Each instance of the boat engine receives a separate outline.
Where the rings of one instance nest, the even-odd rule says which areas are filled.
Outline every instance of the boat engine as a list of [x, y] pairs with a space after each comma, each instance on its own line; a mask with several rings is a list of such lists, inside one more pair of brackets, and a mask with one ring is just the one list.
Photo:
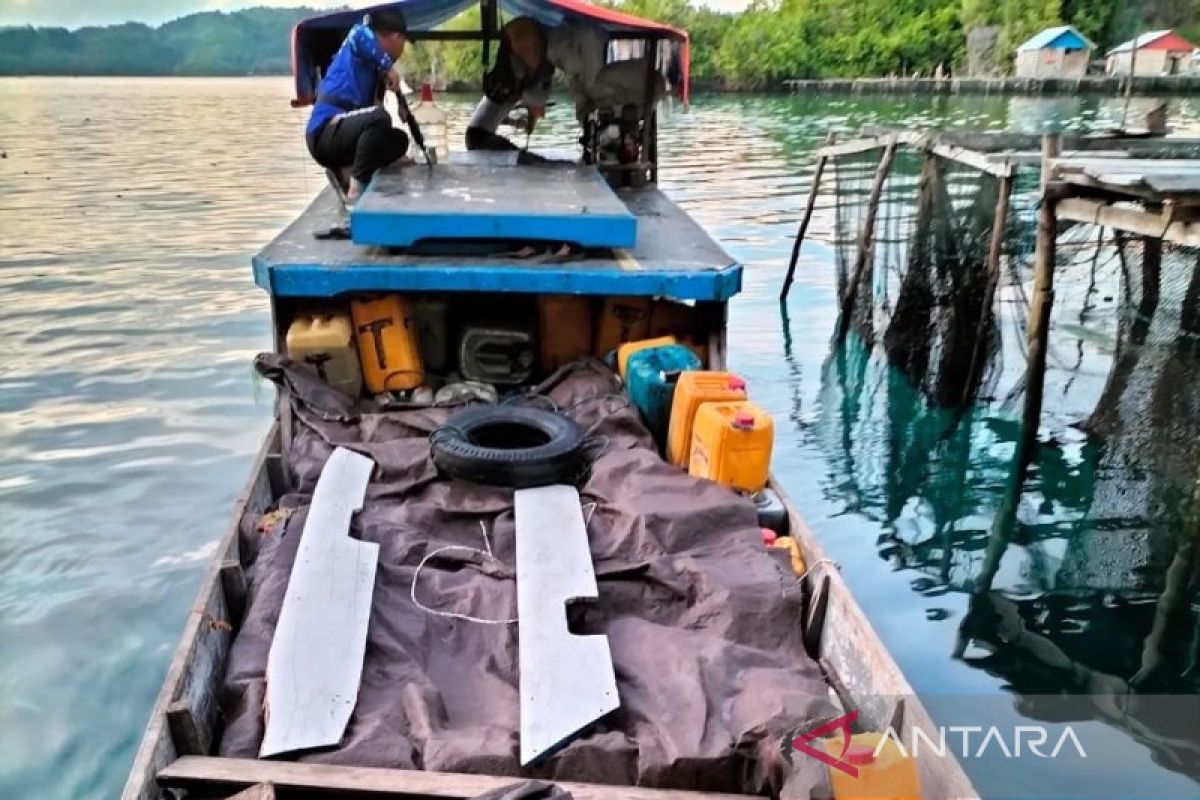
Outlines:
[[593, 110], [584, 120], [582, 143], [584, 163], [597, 165], [613, 187], [640, 185], [635, 170], [621, 168], [638, 162], [641, 155], [639, 109], [636, 104], [626, 104], [619, 109], [607, 108]]

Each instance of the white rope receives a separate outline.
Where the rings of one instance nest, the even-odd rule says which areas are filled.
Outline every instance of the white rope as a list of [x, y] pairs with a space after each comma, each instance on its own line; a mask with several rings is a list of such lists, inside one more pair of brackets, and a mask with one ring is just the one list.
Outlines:
[[[491, 544], [486, 525], [483, 520], [478, 520], [484, 545], [484, 550], [464, 545], [445, 545], [437, 548], [425, 555], [416, 568], [410, 588], [410, 598], [414, 605], [432, 615], [482, 624], [505, 625], [519, 622], [516, 617], [502, 620], [486, 619], [470, 615], [431, 608], [417, 599], [416, 588], [422, 571], [429, 562], [444, 552], [455, 551], [476, 554], [496, 560]], [[582, 509], [586, 510], [585, 530], [589, 525], [598, 505], [597, 501], [583, 505]]]
[[487, 553], [487, 555], [494, 558], [493, 552], [488, 535], [486, 525], [482, 519], [479, 523], [483, 540]]
[[425, 605], [418, 600], [416, 594], [416, 588], [421, 571], [428, 562], [443, 552], [456, 551], [474, 553], [490, 557], [490, 553], [472, 547], [460, 545], [445, 545], [430, 552], [420, 562], [414, 575], [410, 590], [410, 597], [415, 606], [426, 612], [439, 617], [458, 619], [465, 621], [486, 624], [507, 625], [518, 621], [516, 617], [504, 620], [497, 620], [480, 618], [465, 614], [435, 609]]
[[840, 565], [832, 559], [828, 558], [820, 558], [812, 564], [807, 566], [804, 572], [799, 577], [796, 581], [802, 582], [814, 569], [823, 564], [827, 564], [840, 571]]

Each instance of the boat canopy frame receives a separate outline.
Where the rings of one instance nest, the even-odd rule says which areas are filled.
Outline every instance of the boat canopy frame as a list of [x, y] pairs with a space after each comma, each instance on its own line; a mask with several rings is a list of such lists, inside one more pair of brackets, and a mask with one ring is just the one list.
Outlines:
[[[405, 13], [410, 41], [481, 41], [481, 76], [491, 62], [491, 43], [499, 38], [503, 12], [511, 17], [527, 16], [550, 28], [571, 21], [598, 26], [608, 34], [610, 56], [613, 42], [641, 42], [640, 52], [629, 51], [628, 58], [647, 55], [645, 97], [651, 97], [656, 73], [661, 74], [686, 106], [689, 99], [690, 61], [690, 40], [686, 30], [576, 0], [398, 0], [362, 9], [336, 11], [307, 18], [294, 25], [291, 38], [291, 56], [295, 95], [291, 106], [298, 107], [313, 104], [322, 73], [340, 45], [347, 31], [367, 14], [384, 9], [397, 9]], [[657, 112], [653, 104], [647, 104], [639, 120], [640, 156], [636, 163], [606, 167], [604, 171], [639, 171], [654, 183], [658, 178]], [[438, 28], [477, 3], [482, 13], [480, 30], [442, 30]]]
[[[360, 9], [346, 9], [304, 18], [293, 27], [291, 38], [291, 59], [295, 96], [291, 104], [298, 107], [313, 104], [321, 73], [349, 29], [367, 14], [384, 9], [398, 9], [405, 14], [409, 29], [406, 37], [412, 41], [480, 41], [482, 46], [481, 71], [490, 63], [491, 43], [499, 37], [502, 13], [511, 17], [528, 16], [549, 27], [556, 27], [568, 21], [584, 22], [599, 26], [608, 33], [610, 41], [639, 41], [658, 44], [657, 58], [677, 67], [663, 74], [677, 89], [683, 103], [688, 103], [690, 74], [690, 39], [687, 32], [676, 27], [577, 0], [395, 0], [391, 2]], [[440, 30], [440, 26], [474, 5], [480, 6], [482, 23], [480, 30]]]

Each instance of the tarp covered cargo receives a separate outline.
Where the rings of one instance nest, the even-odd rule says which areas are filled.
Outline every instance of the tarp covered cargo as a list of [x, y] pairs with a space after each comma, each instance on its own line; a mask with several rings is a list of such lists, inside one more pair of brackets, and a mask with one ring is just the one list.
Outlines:
[[359, 699], [340, 747], [300, 758], [323, 763], [753, 793], [778, 785], [783, 775], [781, 745], [794, 729], [834, 715], [820, 668], [805, 652], [800, 634], [801, 590], [782, 552], [763, 548], [754, 505], [722, 486], [693, 478], [662, 460], [614, 374], [596, 361], [571, 364], [541, 387], [536, 403], [557, 408], [582, 426], [593, 443], [591, 469], [578, 481], [600, 596], [575, 618], [575, 631], [608, 635], [622, 705], [532, 771], [520, 769], [513, 490], [447, 479], [432, 464], [428, 437], [455, 409], [380, 410], [367, 400], [356, 405], [283, 356], [263, 355], [257, 368], [278, 385], [291, 407], [295, 433], [288, 455], [296, 489], [279, 500], [288, 513], [243, 519], [242, 548], [250, 589], [244, 622], [231, 650], [221, 696], [226, 724], [220, 755], [253, 758], [261, 740], [266, 659], [315, 483], [328, 456], [339, 445], [366, 454], [378, 464], [351, 535], [381, 546]]

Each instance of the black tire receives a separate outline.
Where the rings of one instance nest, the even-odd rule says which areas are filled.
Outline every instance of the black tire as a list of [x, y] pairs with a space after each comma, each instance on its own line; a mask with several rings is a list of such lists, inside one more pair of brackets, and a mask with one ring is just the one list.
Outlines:
[[453, 477], [484, 484], [520, 488], [573, 482], [581, 469], [584, 434], [573, 421], [561, 415], [537, 408], [517, 406], [476, 406], [455, 414], [431, 436], [433, 460], [439, 469]]

